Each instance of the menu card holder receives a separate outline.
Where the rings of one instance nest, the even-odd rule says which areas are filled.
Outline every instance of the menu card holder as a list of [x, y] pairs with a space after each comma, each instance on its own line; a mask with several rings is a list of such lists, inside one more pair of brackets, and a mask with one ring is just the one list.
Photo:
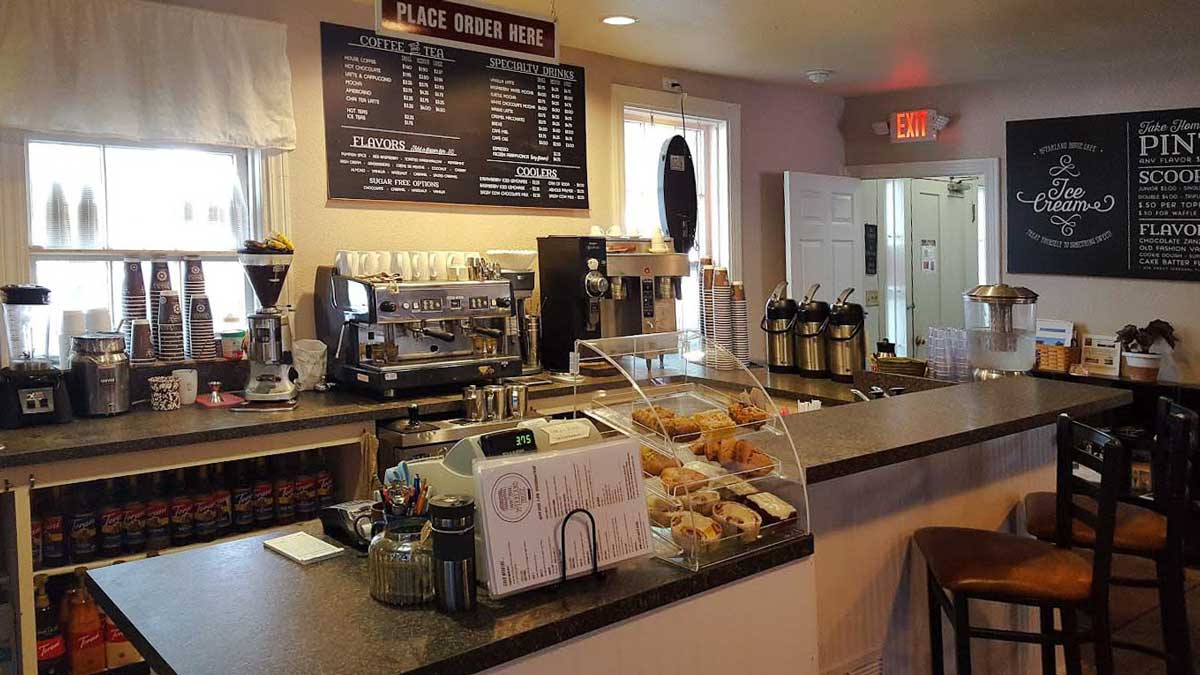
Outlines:
[[560, 536], [560, 556], [561, 574], [559, 585], [565, 584], [567, 577], [566, 546], [566, 526], [576, 514], [585, 514], [590, 522], [592, 565], [592, 578], [597, 581], [602, 581], [605, 577], [605, 573], [599, 569], [598, 556], [597, 531], [595, 519], [592, 513], [584, 508], [577, 508], [568, 513], [564, 518], [559, 528]]

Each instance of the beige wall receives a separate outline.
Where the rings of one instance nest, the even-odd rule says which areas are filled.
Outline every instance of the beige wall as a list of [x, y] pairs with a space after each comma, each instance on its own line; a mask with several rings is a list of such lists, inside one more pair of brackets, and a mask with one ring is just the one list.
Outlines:
[[[659, 90], [663, 76], [677, 77], [694, 96], [741, 104], [742, 108], [742, 215], [744, 275], [752, 307], [761, 307], [773, 282], [784, 277], [782, 172], [787, 169], [839, 174], [843, 164], [842, 143], [837, 128], [842, 108], [842, 99], [788, 88], [672, 70], [570, 49], [562, 50], [562, 61], [586, 67], [588, 154], [591, 213], [552, 213], [507, 209], [327, 202], [319, 40], [320, 20], [365, 27], [373, 24], [371, 3], [345, 0], [173, 0], [179, 4], [279, 21], [287, 24], [299, 145], [290, 157], [290, 215], [298, 251], [294, 272], [304, 294], [298, 301], [300, 333], [312, 333], [311, 287], [315, 266], [331, 261], [336, 249], [414, 249], [479, 250], [489, 248], [534, 248], [536, 236], [554, 233], [586, 233], [592, 223], [607, 227], [614, 222], [613, 202], [614, 178], [611, 157], [610, 91], [613, 83]], [[752, 312], [752, 324], [760, 318]]]
[[[1081, 77], [923, 89], [847, 100], [842, 124], [847, 165], [994, 157], [1005, 157], [1005, 122], [1009, 120], [1197, 106], [1200, 80], [1195, 62], [1158, 71], [1129, 73], [1119, 77], [1109, 75], [1087, 79]], [[1128, 322], [1143, 324], [1158, 317], [1171, 322], [1184, 340], [1175, 359], [1184, 378], [1200, 379], [1200, 283], [1044, 275], [1003, 275], [1006, 282], [1030, 287], [1041, 294], [1039, 316], [1072, 320], [1093, 332], [1113, 332]], [[871, 133], [870, 123], [885, 119], [890, 111], [932, 106], [951, 115], [953, 121], [936, 143], [895, 145]]]

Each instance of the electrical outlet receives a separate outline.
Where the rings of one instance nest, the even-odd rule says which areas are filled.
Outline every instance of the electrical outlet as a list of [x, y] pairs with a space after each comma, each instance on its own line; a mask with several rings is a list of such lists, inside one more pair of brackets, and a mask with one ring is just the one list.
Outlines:
[[662, 89], [665, 91], [674, 92], [678, 92], [682, 91], [682, 84], [676, 79], [668, 77], [662, 77]]
[[865, 290], [865, 305], [871, 307], [878, 307], [880, 303], [879, 290]]

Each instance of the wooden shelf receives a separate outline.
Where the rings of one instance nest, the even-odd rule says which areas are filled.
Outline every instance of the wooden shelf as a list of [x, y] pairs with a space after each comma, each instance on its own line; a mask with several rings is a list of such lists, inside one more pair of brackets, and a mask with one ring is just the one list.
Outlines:
[[[290, 532], [299, 527], [314, 523], [320, 528], [319, 519], [303, 521], [296, 521], [287, 525], [279, 525], [267, 528], [254, 530], [247, 532], [239, 532], [226, 536], [203, 542], [197, 542], [181, 546], [168, 548], [157, 551], [161, 555], [165, 555], [190, 550], [245, 538], [259, 536], [266, 534]], [[128, 562], [147, 558], [147, 552], [140, 552], [103, 559], [99, 559], [86, 563], [71, 564], [55, 567], [34, 570], [34, 574], [45, 574], [49, 576], [72, 575], [75, 569], [79, 567], [94, 569], [105, 567], [118, 562]]]

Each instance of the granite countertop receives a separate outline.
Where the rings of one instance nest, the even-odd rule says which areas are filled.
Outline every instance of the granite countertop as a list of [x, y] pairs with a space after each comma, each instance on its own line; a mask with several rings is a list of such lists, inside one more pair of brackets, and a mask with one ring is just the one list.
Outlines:
[[[790, 538], [778, 545], [692, 573], [652, 559], [633, 560], [609, 572], [601, 582], [586, 578], [569, 581], [566, 587], [540, 589], [496, 601], [482, 598], [477, 612], [451, 617], [430, 608], [392, 608], [369, 598], [365, 558], [350, 551], [337, 558], [304, 567], [265, 550], [260, 536], [89, 571], [88, 584], [99, 603], [160, 675], [248, 673], [354, 673], [361, 675], [424, 673], [475, 673], [719, 586], [812, 554], [812, 536]], [[315, 533], [319, 528], [309, 523], [305, 528]]]
[[[414, 395], [390, 400], [378, 400], [356, 392], [301, 393], [299, 406], [294, 411], [274, 413], [234, 413], [226, 409], [209, 409], [194, 405], [172, 412], [152, 412], [146, 404], [136, 405], [130, 413], [104, 418], [80, 418], [70, 423], [0, 431], [0, 469], [203, 442], [225, 440], [348, 423], [392, 419], [406, 416], [409, 405], [418, 404], [422, 415], [446, 415], [461, 410], [461, 395], [457, 392]], [[755, 373], [772, 394], [791, 398], [820, 399], [833, 403], [851, 400], [848, 387], [826, 380], [814, 380], [792, 375], [775, 375], [756, 368]], [[529, 388], [531, 400], [591, 391], [626, 383], [621, 376], [589, 378], [579, 386], [557, 381]], [[700, 380], [719, 386], [751, 384], [741, 372], [705, 370]], [[663, 382], [681, 378], [680, 370], [668, 367], [660, 372]]]
[[829, 408], [788, 417], [786, 422], [811, 484], [909, 460], [1052, 424], [1058, 415], [1087, 416], [1132, 403], [1132, 394], [1125, 390], [1029, 377], [1021, 377], [959, 385], [907, 394], [896, 397]]

